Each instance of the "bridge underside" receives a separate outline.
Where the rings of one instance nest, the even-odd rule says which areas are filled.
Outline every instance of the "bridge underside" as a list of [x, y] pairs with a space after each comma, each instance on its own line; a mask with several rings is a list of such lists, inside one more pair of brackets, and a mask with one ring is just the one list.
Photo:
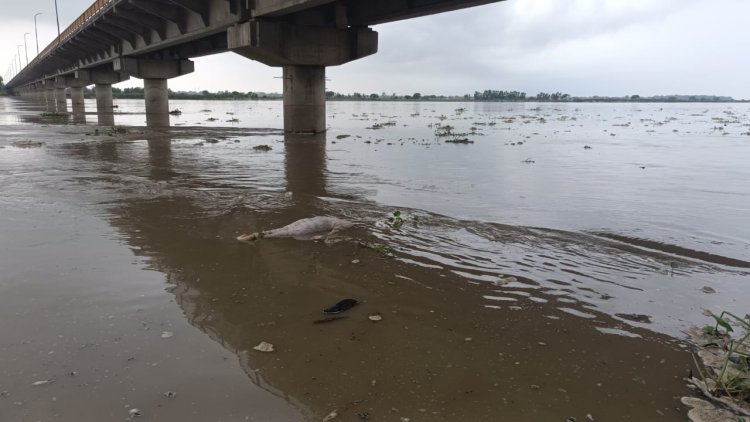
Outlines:
[[[111, 84], [133, 77], [144, 79], [147, 101], [147, 115], [167, 116], [148, 120], [156, 124], [168, 124], [167, 80], [193, 71], [192, 58], [230, 51], [271, 66], [283, 67], [285, 112], [285, 130], [317, 132], [325, 130], [325, 67], [343, 64], [376, 53], [378, 44], [377, 33], [368, 27], [373, 25], [496, 2], [500, 0], [254, 0], [98, 0], [52, 44], [8, 82], [7, 87], [16, 93], [50, 99], [44, 92], [56, 90], [55, 108], [60, 109], [60, 90], [71, 87], [71, 94], [78, 98], [84, 86], [96, 84], [98, 108], [111, 109]], [[84, 103], [73, 99], [74, 113]], [[313, 118], [303, 118], [306, 113], [322, 114]]]

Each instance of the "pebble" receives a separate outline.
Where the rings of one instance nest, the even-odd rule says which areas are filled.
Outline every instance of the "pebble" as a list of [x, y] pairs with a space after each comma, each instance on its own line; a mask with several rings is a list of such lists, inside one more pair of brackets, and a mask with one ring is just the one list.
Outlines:
[[268, 353], [273, 351], [275, 350], [273, 345], [264, 341], [261, 342], [261, 343], [254, 347], [252, 348], [255, 350]]
[[336, 410], [334, 410], [330, 413], [325, 417], [324, 416], [323, 422], [327, 422], [332, 420], [338, 416], [338, 411]]

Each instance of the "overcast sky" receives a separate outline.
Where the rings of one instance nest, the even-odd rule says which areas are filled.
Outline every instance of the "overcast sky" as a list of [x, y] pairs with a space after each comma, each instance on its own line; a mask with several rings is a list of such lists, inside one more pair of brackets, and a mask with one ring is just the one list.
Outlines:
[[[560, 91], [580, 96], [596, 95], [715, 94], [750, 99], [750, 24], [750, 0], [509, 0], [500, 3], [412, 20], [376, 26], [380, 36], [379, 54], [328, 70], [328, 89], [339, 92], [464, 94], [486, 89], [517, 90], [533, 95], [541, 91]], [[230, 53], [196, 59], [195, 73], [169, 81], [172, 90], [226, 90], [281, 92], [280, 71]], [[54, 0], [24, 0], [4, 5], [0, 21], [0, 74], [4, 75], [27, 31], [30, 61], [36, 52], [33, 15], [39, 11], [39, 42], [41, 50], [56, 37]], [[64, 30], [93, 0], [59, 0], [61, 26]], [[120, 86], [141, 86], [141, 80], [132, 80]], [[23, 64], [27, 60], [21, 46]]]

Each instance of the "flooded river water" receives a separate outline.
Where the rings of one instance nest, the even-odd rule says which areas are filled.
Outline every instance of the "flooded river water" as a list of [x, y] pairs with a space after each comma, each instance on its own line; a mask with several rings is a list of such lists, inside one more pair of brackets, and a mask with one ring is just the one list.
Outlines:
[[[124, 131], [98, 125], [96, 114], [60, 119], [42, 119], [42, 105], [0, 96], [0, 421], [124, 420], [137, 408], [141, 420], [282, 421], [324, 420], [445, 421], [686, 420], [679, 397], [692, 394], [683, 380], [694, 366], [683, 329], [710, 322], [704, 311], [748, 313], [750, 260], [750, 104], [653, 104], [329, 102], [327, 135], [319, 137], [283, 136], [280, 101], [170, 101], [181, 112], [170, 129], [146, 129], [142, 101], [119, 100], [115, 122]], [[301, 218], [320, 215], [339, 217], [355, 223], [340, 242], [268, 239], [249, 244], [236, 241], [239, 234], [279, 227]], [[362, 302], [337, 320], [317, 325], [324, 309], [347, 297]], [[253, 350], [262, 340], [275, 346], [271, 354]]]

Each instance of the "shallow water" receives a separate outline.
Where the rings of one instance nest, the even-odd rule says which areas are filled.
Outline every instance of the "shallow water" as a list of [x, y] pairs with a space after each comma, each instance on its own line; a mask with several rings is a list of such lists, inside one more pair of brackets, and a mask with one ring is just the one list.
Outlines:
[[[242, 383], [235, 374], [246, 373], [257, 398], [277, 420], [326, 416], [333, 408], [352, 417], [363, 410], [389, 418], [493, 420], [500, 410], [520, 421], [606, 414], [605, 420], [649, 418], [660, 413], [678, 421], [685, 418], [678, 397], [690, 357], [678, 343], [686, 326], [707, 323], [702, 310], [747, 312], [748, 298], [750, 178], [750, 119], [747, 104], [328, 103], [328, 140], [286, 139], [279, 130], [281, 102], [171, 101], [183, 114], [172, 117], [173, 130], [148, 131], [140, 101], [120, 101], [115, 123], [130, 127], [125, 136], [96, 129], [97, 115], [86, 115], [87, 125], [62, 125], [39, 120], [39, 105], [0, 97], [1, 267], [4, 332], [14, 333], [2, 354], [20, 363], [11, 380], [24, 383], [20, 403], [6, 415], [49, 416], [34, 380], [36, 361], [26, 356], [48, 337], [92, 337], [118, 351], [127, 336], [147, 357], [163, 353], [156, 339], [163, 328], [131, 332], [147, 319], [181, 327], [175, 338], [186, 342], [173, 366], [160, 375], [198, 398], [206, 379], [185, 380], [185, 367], [217, 370], [212, 382]], [[392, 247], [394, 259], [346, 242], [334, 245], [283, 239], [242, 246], [232, 240], [238, 233], [273, 228], [311, 215], [334, 215], [358, 223], [351, 236]], [[319, 310], [348, 295], [364, 300], [349, 319], [313, 326]], [[203, 408], [226, 421], [241, 413], [264, 421], [262, 414], [239, 406]], [[157, 392], [143, 400], [168, 420], [177, 420], [186, 402], [162, 410]], [[473, 144], [453, 144], [435, 136], [436, 124], [452, 126]], [[124, 406], [114, 381], [100, 412]], [[279, 346], [270, 359], [251, 350], [261, 339]], [[128, 374], [137, 391], [152, 388], [153, 376]], [[114, 357], [100, 357], [94, 362], [110, 371], [124, 364]], [[389, 226], [387, 218], [398, 208], [406, 222], [398, 230]], [[44, 327], [51, 309], [67, 329]], [[64, 380], [65, 365], [55, 361], [44, 366]], [[385, 315], [382, 325], [360, 320], [372, 311]], [[122, 322], [118, 335], [104, 335], [112, 318]], [[224, 362], [224, 351], [237, 358], [238, 367], [208, 362]], [[517, 281], [501, 285], [495, 281], [511, 274]], [[262, 394], [283, 398], [277, 407]], [[266, 153], [252, 148], [260, 145], [272, 146]], [[196, 350], [212, 350], [199, 359]], [[4, 383], [0, 390], [20, 390]]]

